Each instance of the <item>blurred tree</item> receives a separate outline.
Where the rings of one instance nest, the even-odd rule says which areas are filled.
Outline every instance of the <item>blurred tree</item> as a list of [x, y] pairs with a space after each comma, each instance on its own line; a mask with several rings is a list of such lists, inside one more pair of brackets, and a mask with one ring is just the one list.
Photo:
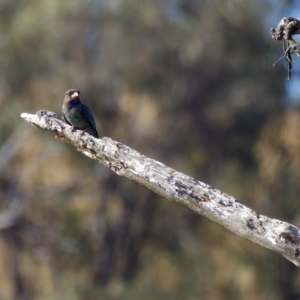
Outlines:
[[[65, 90], [79, 87], [84, 102], [93, 108], [100, 136], [107, 135], [171, 166], [228, 192], [259, 211], [295, 222], [299, 215], [295, 197], [299, 191], [294, 176], [297, 171], [297, 149], [291, 159], [290, 142], [296, 150], [298, 144], [287, 140], [292, 131], [295, 112], [285, 112], [281, 104], [285, 93], [285, 70], [279, 66], [270, 67], [279, 53], [271, 53], [273, 42], [263, 28], [264, 19], [268, 13], [268, 1], [195, 1], [162, 0], [82, 1], [63, 2], [56, 0], [10, 2], [5, 0], [0, 3], [0, 72], [1, 144], [5, 147], [20, 120], [20, 112], [45, 108], [60, 112]], [[279, 279], [286, 273], [295, 284], [289, 294], [296, 293], [299, 277], [288, 264], [275, 255], [238, 239], [217, 226], [176, 205], [171, 204], [94, 164], [75, 152], [73, 148], [54, 141], [47, 135], [34, 130], [24, 141], [12, 140], [11, 144], [16, 150], [0, 171], [0, 193], [3, 212], [13, 197], [19, 200], [21, 208], [13, 224], [1, 233], [2, 261], [8, 252], [16, 267], [3, 266], [0, 272], [0, 298], [9, 299], [56, 299], [61, 298], [84, 299], [167, 299], [242, 299], [285, 299], [288, 283]], [[288, 177], [279, 166], [287, 163]], [[15, 274], [5, 280], [8, 268]], [[162, 227], [169, 232], [167, 236], [160, 231]], [[290, 128], [288, 136], [282, 128]], [[274, 125], [271, 116], [277, 116]]]

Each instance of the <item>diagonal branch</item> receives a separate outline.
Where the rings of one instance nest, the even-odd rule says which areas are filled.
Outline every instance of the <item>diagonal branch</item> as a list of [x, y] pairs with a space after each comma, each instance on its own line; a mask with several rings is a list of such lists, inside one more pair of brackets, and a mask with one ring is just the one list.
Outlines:
[[234, 198], [202, 182], [177, 171], [159, 162], [149, 158], [130, 148], [123, 144], [106, 137], [101, 139], [97, 139], [85, 133], [82, 135], [77, 131], [72, 131], [70, 126], [58, 119], [57, 115], [49, 111], [41, 110], [35, 115], [24, 113], [20, 116], [31, 124], [42, 129], [51, 131], [56, 133], [57, 138], [70, 143], [76, 147], [79, 151], [109, 168], [119, 176], [123, 176], [168, 199], [178, 203], [206, 217], [228, 229], [240, 236], [271, 250], [280, 253], [285, 257], [296, 265], [300, 267], [300, 234], [299, 229], [292, 225], [285, 222], [260, 215], [253, 210], [240, 203]]

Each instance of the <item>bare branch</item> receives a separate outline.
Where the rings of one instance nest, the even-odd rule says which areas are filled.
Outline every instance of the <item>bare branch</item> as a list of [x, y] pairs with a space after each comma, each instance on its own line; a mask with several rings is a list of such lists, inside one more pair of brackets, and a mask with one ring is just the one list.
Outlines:
[[279, 23], [275, 30], [275, 28], [271, 28], [271, 34], [273, 39], [277, 40], [281, 40], [283, 44], [284, 56], [277, 60], [273, 65], [273, 66], [279, 61], [283, 58], [286, 58], [287, 67], [288, 71], [288, 76], [287, 80], [290, 80], [291, 76], [292, 62], [292, 58], [290, 54], [295, 53], [299, 59], [300, 57], [300, 53], [298, 49], [297, 48], [298, 44], [293, 40], [292, 35], [300, 34], [300, 21], [294, 18], [290, 17], [288, 18], [284, 17]]
[[273, 251], [280, 253], [289, 260], [299, 267], [300, 264], [300, 236], [299, 229], [292, 225], [285, 222], [260, 215], [253, 210], [240, 203], [234, 198], [202, 182], [170, 168], [163, 164], [147, 157], [121, 143], [106, 137], [101, 139], [97, 139], [85, 133], [82, 136], [79, 131], [72, 131], [70, 126], [58, 119], [56, 114], [43, 110], [34, 115], [25, 113], [21, 115], [26, 121], [37, 127], [57, 133], [56, 137], [73, 145], [84, 154], [97, 161], [109, 168], [119, 176], [123, 176], [168, 199], [178, 203], [212, 220], [230, 230], [238, 235]]

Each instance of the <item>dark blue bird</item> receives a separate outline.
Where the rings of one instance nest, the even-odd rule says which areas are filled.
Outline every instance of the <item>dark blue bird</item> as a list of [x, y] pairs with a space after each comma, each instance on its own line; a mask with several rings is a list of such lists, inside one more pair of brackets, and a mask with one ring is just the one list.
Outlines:
[[76, 89], [71, 89], [66, 92], [62, 108], [62, 118], [66, 123], [70, 125], [74, 128], [82, 131], [92, 135], [98, 139], [98, 133], [97, 133], [95, 121], [92, 113], [88, 106], [84, 105], [80, 100], [80, 91]]

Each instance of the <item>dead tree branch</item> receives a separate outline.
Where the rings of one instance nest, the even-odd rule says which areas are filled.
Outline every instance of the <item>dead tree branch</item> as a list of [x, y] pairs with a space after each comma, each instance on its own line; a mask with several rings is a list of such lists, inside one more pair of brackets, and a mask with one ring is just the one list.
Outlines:
[[282, 59], [285, 58], [286, 60], [288, 72], [288, 76], [287, 80], [290, 80], [291, 76], [292, 62], [292, 58], [291, 53], [295, 53], [299, 59], [300, 57], [300, 53], [298, 49], [297, 48], [298, 44], [293, 40], [292, 36], [298, 34], [300, 34], [300, 21], [294, 18], [290, 17], [288, 18], [284, 17], [279, 23], [275, 30], [275, 28], [271, 28], [271, 34], [273, 39], [282, 41], [283, 47], [284, 55], [276, 61], [273, 65], [273, 66]]
[[56, 133], [56, 137], [61, 140], [68, 142], [75, 146], [79, 151], [109, 168], [119, 176], [123, 176], [168, 199], [178, 203], [212, 220], [240, 236], [271, 250], [280, 253], [289, 260], [299, 267], [300, 263], [300, 234], [299, 229], [292, 225], [285, 222], [260, 215], [253, 210], [240, 203], [234, 198], [200, 181], [179, 172], [159, 162], [145, 156], [121, 143], [106, 137], [101, 139], [97, 139], [85, 133], [82, 136], [79, 131], [72, 131], [70, 126], [58, 119], [57, 114], [44, 110], [40, 110], [35, 115], [24, 113], [20, 116], [36, 127]]

